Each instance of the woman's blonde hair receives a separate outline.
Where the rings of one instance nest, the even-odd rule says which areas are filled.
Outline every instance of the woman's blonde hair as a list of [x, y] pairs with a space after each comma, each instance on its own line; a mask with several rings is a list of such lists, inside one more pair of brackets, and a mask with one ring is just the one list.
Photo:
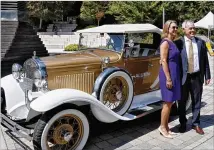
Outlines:
[[178, 23], [174, 20], [170, 20], [166, 21], [163, 27], [163, 29], [162, 38], [166, 38], [168, 36], [170, 25], [173, 23], [177, 24]]

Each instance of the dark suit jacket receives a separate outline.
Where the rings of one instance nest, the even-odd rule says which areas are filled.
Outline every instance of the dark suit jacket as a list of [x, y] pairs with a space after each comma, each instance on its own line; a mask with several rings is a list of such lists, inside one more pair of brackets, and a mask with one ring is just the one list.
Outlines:
[[[206, 80], [211, 78], [210, 71], [209, 63], [207, 53], [208, 49], [207, 51], [206, 45], [204, 41], [197, 37], [195, 37], [196, 42], [198, 47], [199, 63], [200, 75], [200, 79], [203, 85], [204, 81], [204, 76]], [[185, 42], [184, 37], [181, 38], [175, 41], [175, 43], [178, 48], [180, 52], [181, 59], [181, 63], [180, 64], [182, 69], [181, 70], [182, 85], [186, 82], [188, 67], [188, 60], [186, 50]]]

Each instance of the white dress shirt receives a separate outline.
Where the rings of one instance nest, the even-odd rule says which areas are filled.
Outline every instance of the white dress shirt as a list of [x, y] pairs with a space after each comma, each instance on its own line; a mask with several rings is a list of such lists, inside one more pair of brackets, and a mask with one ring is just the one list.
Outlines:
[[[199, 70], [199, 62], [198, 53], [198, 49], [196, 41], [194, 37], [192, 39], [193, 52], [194, 56], [194, 68], [193, 73], [196, 72], [200, 71]], [[185, 36], [184, 35], [186, 49], [187, 57], [188, 59], [189, 57], [189, 47], [191, 40]]]

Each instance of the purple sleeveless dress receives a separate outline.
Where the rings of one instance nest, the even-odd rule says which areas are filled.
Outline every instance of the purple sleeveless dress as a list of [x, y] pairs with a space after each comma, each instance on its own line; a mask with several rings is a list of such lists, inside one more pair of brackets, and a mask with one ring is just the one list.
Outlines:
[[166, 39], [164, 39], [161, 41], [161, 45], [164, 41], [167, 41], [169, 45], [169, 49], [168, 56], [167, 60], [169, 69], [170, 75], [172, 82], [173, 86], [172, 89], [167, 89], [166, 84], [166, 77], [162, 66], [160, 67], [159, 76], [160, 88], [163, 102], [164, 101], [169, 102], [173, 102], [181, 99], [181, 87], [180, 72], [180, 68], [179, 64], [180, 60], [180, 53], [176, 46], [173, 42]]

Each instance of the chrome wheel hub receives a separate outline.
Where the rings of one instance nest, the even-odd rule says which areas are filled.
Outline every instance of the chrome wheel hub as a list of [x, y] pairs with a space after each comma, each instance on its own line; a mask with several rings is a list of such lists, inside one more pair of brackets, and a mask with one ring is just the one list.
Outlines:
[[120, 110], [124, 105], [126, 102], [128, 98], [128, 88], [129, 90], [128, 84], [124, 78], [120, 77], [115, 77], [111, 79], [106, 86], [103, 93], [104, 93], [103, 98], [103, 103], [112, 110], [116, 112]]

